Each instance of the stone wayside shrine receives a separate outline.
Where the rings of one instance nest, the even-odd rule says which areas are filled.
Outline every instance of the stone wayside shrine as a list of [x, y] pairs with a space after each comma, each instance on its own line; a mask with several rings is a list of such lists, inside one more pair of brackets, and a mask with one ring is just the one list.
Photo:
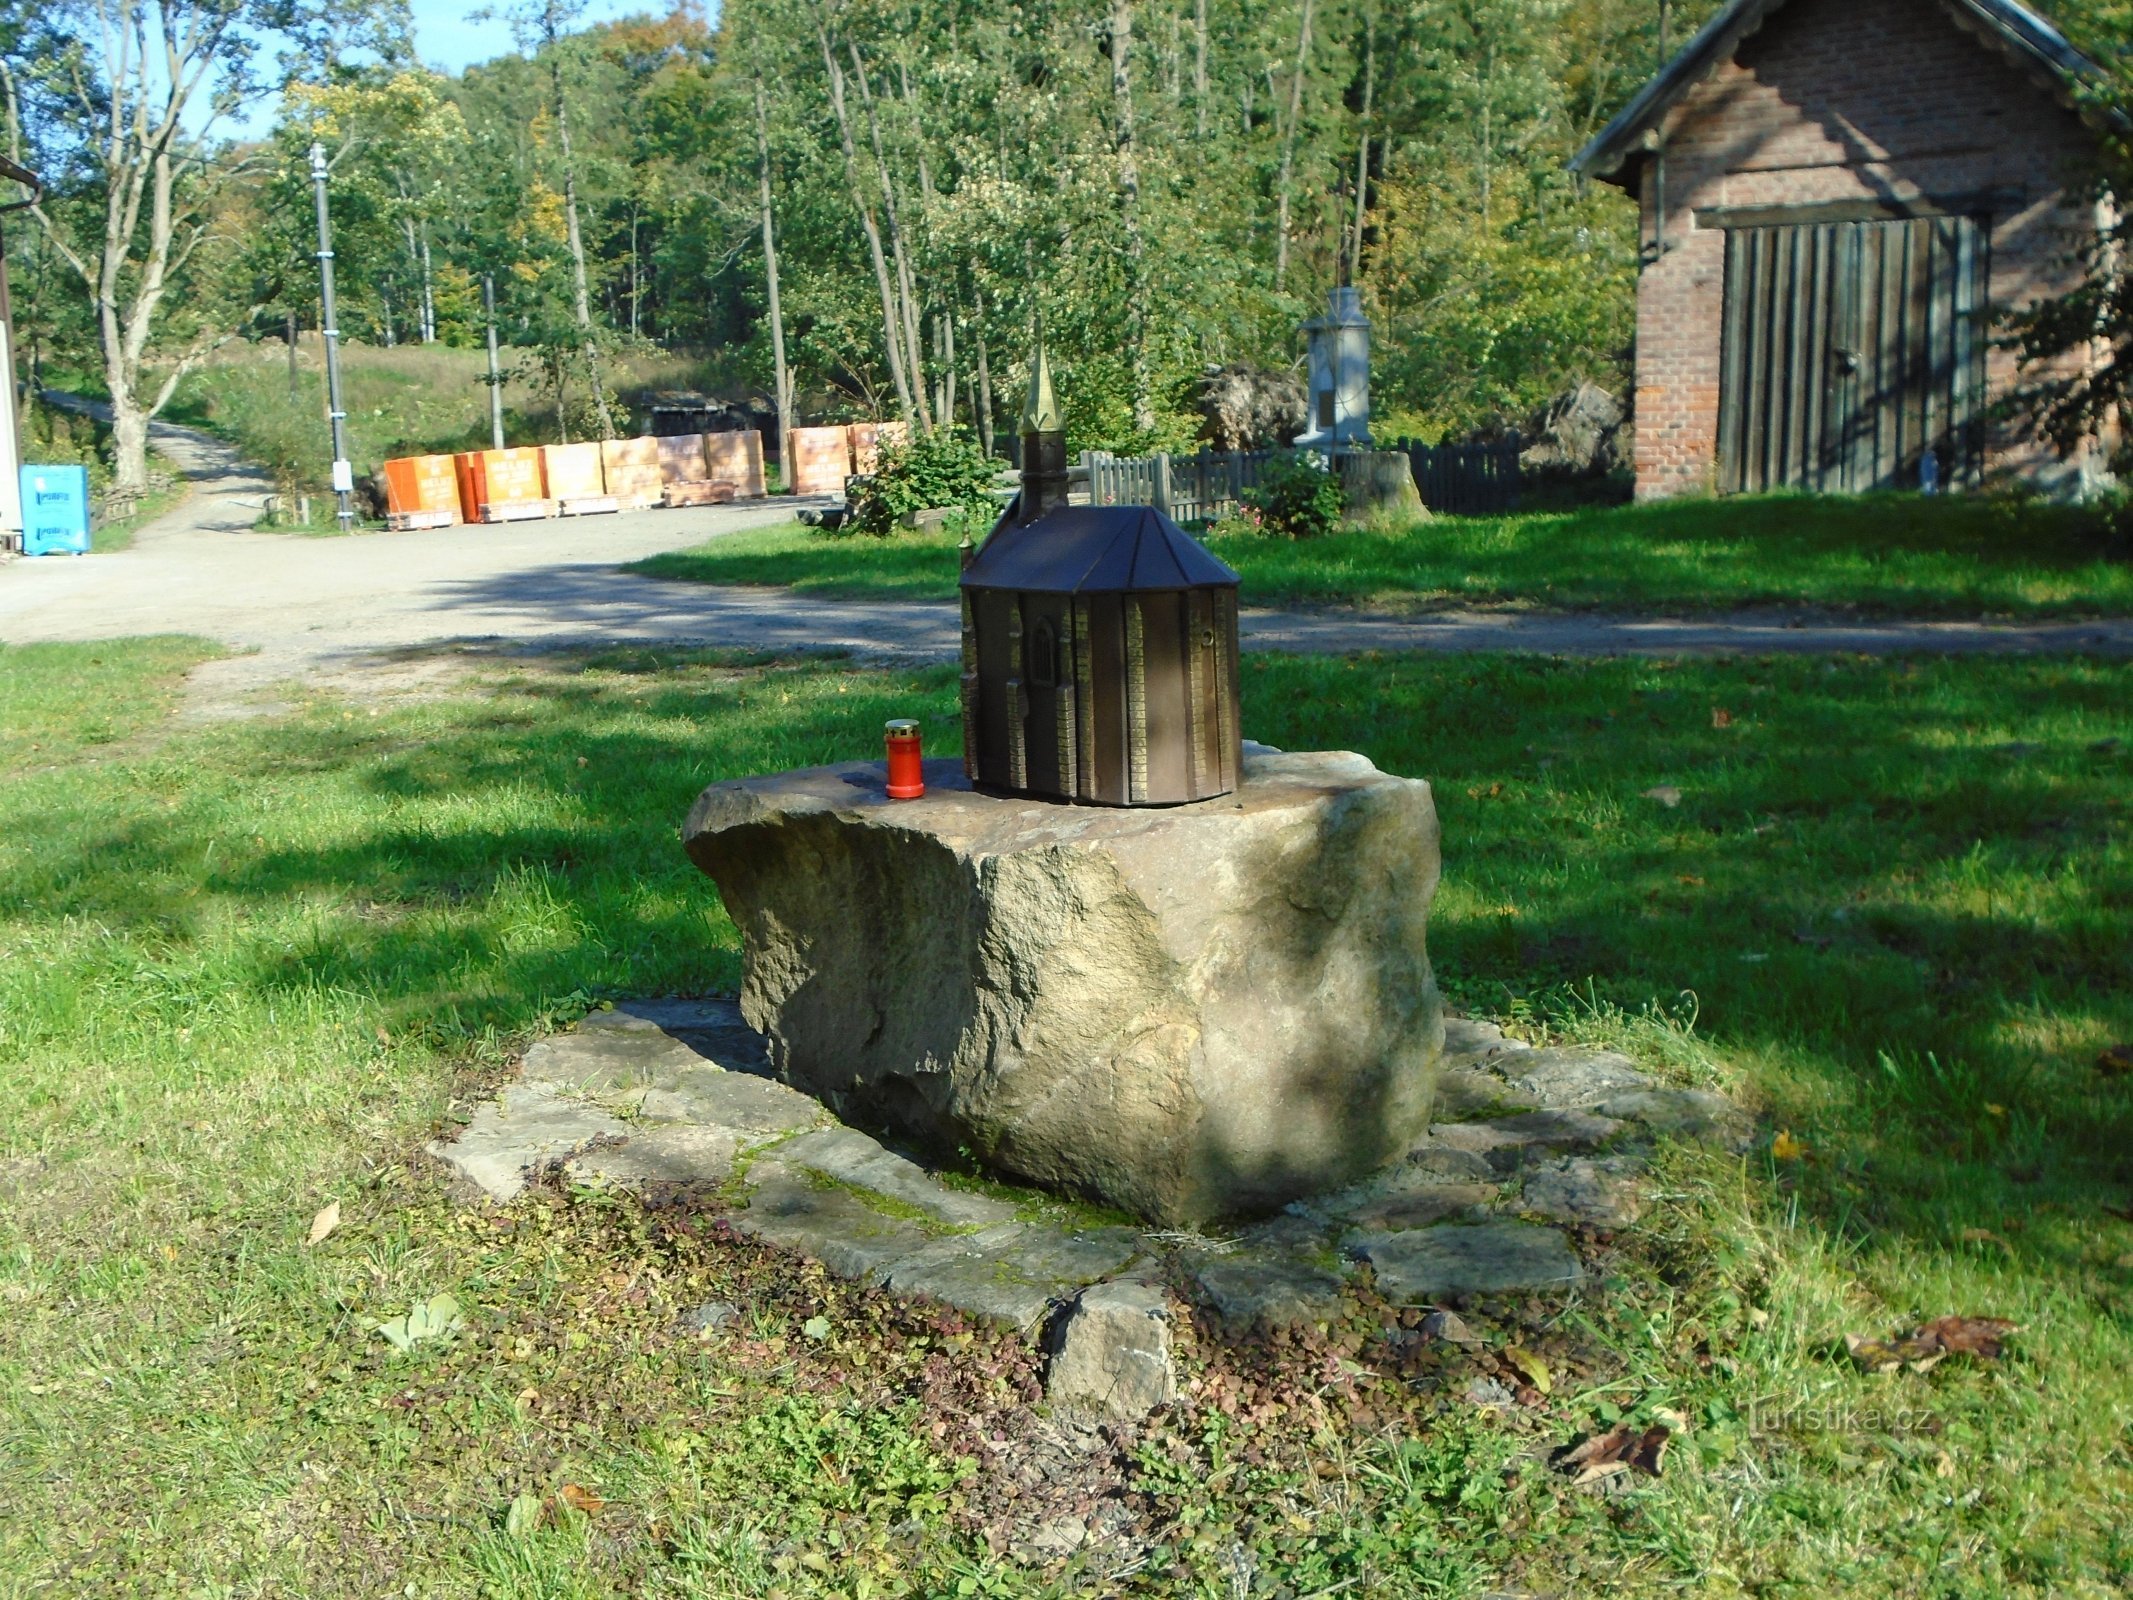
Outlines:
[[1387, 775], [1355, 753], [1282, 753], [1243, 742], [1238, 726], [1236, 577], [1154, 508], [1069, 505], [1063, 424], [1040, 353], [1025, 414], [1023, 491], [965, 566], [964, 761], [928, 761], [923, 798], [891, 800], [879, 762], [861, 762], [712, 784], [684, 828], [688, 854], [716, 882], [745, 943], [741, 1015], [766, 1038], [771, 1070], [847, 1120], [924, 1154], [966, 1151], [998, 1174], [1097, 1199], [1169, 1226], [1256, 1215], [1361, 1180], [1407, 1153], [1428, 1130], [1445, 1025], [1424, 942], [1439, 866], [1438, 824], [1428, 784]]

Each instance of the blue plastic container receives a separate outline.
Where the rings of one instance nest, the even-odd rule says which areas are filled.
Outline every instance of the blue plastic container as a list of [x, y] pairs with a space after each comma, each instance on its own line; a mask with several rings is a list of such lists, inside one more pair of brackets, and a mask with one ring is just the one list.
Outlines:
[[80, 465], [34, 466], [21, 467], [20, 485], [24, 519], [24, 554], [86, 553], [89, 549], [89, 492], [86, 468]]

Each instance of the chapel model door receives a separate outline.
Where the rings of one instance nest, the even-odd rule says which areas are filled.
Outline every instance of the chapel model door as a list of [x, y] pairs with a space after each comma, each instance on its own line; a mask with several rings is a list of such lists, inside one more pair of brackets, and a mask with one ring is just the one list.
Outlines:
[[1982, 220], [1966, 216], [1927, 216], [1894, 220], [1814, 222], [1728, 228], [1724, 290], [1718, 461], [1720, 490], [1730, 493], [1792, 488], [1833, 492], [1919, 487], [1928, 448], [1942, 487], [1973, 487], [1982, 476], [1985, 361], [1988, 327], [1988, 237]]

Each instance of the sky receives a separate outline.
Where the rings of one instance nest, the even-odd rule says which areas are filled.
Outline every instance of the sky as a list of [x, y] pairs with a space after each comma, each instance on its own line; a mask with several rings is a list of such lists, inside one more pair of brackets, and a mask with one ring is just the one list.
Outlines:
[[[456, 73], [471, 64], [486, 61], [515, 50], [510, 26], [500, 15], [478, 22], [468, 21], [469, 14], [484, 8], [482, 0], [411, 0], [417, 48], [424, 64], [443, 73]], [[588, 0], [578, 25], [584, 26], [607, 21], [635, 12], [666, 10], [663, 0]], [[505, 5], [493, 1], [487, 8], [501, 13]], [[715, 16], [715, 7], [707, 7]]]

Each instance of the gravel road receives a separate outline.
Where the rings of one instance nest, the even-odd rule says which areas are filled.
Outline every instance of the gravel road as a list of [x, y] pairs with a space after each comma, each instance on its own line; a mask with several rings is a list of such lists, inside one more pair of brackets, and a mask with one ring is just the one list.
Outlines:
[[[0, 568], [0, 640], [12, 643], [166, 633], [200, 634], [242, 653], [202, 669], [195, 693], [228, 700], [292, 678], [340, 678], [373, 660], [456, 643], [531, 648], [638, 643], [701, 644], [777, 650], [845, 648], [866, 656], [947, 657], [956, 651], [957, 609], [948, 602], [830, 602], [762, 588], [723, 588], [646, 579], [619, 570], [624, 563], [791, 516], [793, 500], [480, 527], [325, 538], [251, 533], [270, 486], [222, 444], [193, 430], [157, 424], [156, 443], [192, 480], [191, 495], [117, 554], [19, 560]], [[1764, 613], [1687, 619], [1451, 610], [1404, 618], [1335, 611], [1250, 611], [1242, 619], [1247, 647], [1308, 651], [1382, 650], [1515, 651], [1572, 655], [1799, 652], [2133, 654], [2133, 621], [2023, 624], [1833, 620]]]

